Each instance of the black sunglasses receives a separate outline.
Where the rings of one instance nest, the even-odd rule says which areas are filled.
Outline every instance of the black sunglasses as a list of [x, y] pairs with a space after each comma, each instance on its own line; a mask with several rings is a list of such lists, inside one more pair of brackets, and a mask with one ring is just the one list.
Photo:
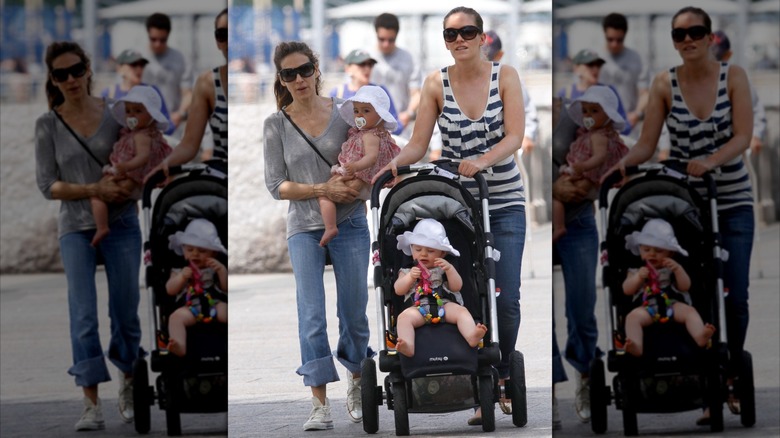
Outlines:
[[671, 33], [673, 41], [679, 43], [685, 41], [686, 35], [690, 35], [691, 39], [695, 41], [700, 40], [710, 33], [710, 29], [705, 26], [699, 25], [686, 28], [674, 28]]
[[285, 82], [290, 82], [295, 81], [298, 75], [300, 74], [302, 78], [307, 78], [313, 75], [316, 69], [314, 64], [312, 62], [308, 62], [296, 68], [289, 68], [280, 70], [279, 75], [281, 80]]
[[69, 76], [71, 76], [75, 79], [80, 78], [85, 75], [87, 71], [87, 67], [84, 62], [80, 62], [66, 68], [61, 68], [52, 70], [51, 73], [52, 78], [57, 82], [63, 82], [67, 81]]
[[226, 42], [228, 39], [228, 28], [216, 28], [214, 32], [215, 38], [217, 42], [222, 43]]
[[448, 28], [443, 30], [443, 37], [446, 42], [454, 42], [457, 38], [460, 33], [464, 40], [473, 40], [478, 34], [482, 33], [482, 29], [478, 28], [479, 27], [468, 25], [470, 26], [465, 26], [459, 29], [452, 28]]

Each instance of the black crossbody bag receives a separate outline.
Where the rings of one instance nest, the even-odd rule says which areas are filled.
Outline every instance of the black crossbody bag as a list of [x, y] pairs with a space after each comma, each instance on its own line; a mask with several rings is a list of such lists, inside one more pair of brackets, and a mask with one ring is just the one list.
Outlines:
[[[301, 129], [294, 123], [289, 115], [282, 109], [281, 111], [286, 118], [290, 123], [307, 143], [328, 166], [331, 167], [333, 166], [322, 154], [319, 150], [309, 139]], [[326, 258], [325, 265], [332, 265], [332, 260], [329, 251], [326, 246]]]

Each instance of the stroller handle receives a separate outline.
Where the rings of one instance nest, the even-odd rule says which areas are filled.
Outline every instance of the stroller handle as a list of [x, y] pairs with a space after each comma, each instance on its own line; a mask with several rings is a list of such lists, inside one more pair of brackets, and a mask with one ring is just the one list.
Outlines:
[[[688, 176], [687, 167], [687, 163], [677, 160], [667, 160], [660, 163], [652, 163], [625, 167], [625, 176], [630, 176], [642, 173], [662, 173], [682, 178]], [[612, 187], [623, 179], [619, 170], [616, 170], [606, 178], [599, 191], [599, 204], [602, 208], [608, 206], [608, 195], [609, 191]], [[701, 177], [706, 186], [709, 199], [716, 199], [717, 193], [717, 186], [710, 172], [705, 173]]]
[[[164, 171], [160, 170], [153, 174], [144, 186], [142, 201], [142, 208], [151, 208], [151, 195], [153, 190], [166, 179]], [[196, 164], [190, 164], [180, 165], [169, 167], [168, 177], [195, 171], [208, 171], [209, 167], [207, 164], [200, 163]]]
[[[397, 176], [413, 173], [436, 174], [442, 174], [452, 178], [460, 176], [458, 169], [459, 163], [448, 159], [434, 161], [430, 163], [406, 165], [397, 167]], [[379, 208], [379, 195], [384, 185], [394, 178], [392, 171], [387, 171], [381, 175], [372, 188], [371, 199], [371, 207]], [[488, 199], [489, 195], [487, 183], [481, 171], [472, 177], [479, 186], [479, 199]], [[444, 171], [443, 173], [438, 173], [437, 169]]]

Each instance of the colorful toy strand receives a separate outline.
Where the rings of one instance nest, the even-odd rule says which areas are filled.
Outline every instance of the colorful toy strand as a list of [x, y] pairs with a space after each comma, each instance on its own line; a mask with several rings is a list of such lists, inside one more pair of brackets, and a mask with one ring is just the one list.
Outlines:
[[[649, 272], [645, 285], [642, 296], [643, 305], [650, 315], [654, 322], [666, 323], [673, 315], [673, 309], [672, 304], [666, 292], [661, 289], [658, 279], [658, 272], [648, 262], [646, 265]], [[651, 306], [649, 302], [652, 299], [662, 299], [665, 305], [666, 311], [664, 316], [661, 316], [659, 312], [655, 308]]]
[[[445, 313], [442, 300], [438, 292], [434, 290], [431, 285], [429, 270], [420, 263], [417, 263], [421, 271], [421, 276], [418, 282], [414, 297], [414, 304], [425, 320], [426, 324], [431, 323], [436, 324], [443, 320]], [[420, 299], [425, 296], [432, 296], [436, 301], [438, 308], [437, 316], [433, 316], [430, 311], [421, 306]]]
[[[193, 273], [186, 295], [186, 304], [195, 317], [197, 322], [209, 323], [215, 319], [217, 314], [216, 302], [208, 291], [204, 290], [200, 270], [190, 261], [190, 267]], [[199, 296], [207, 301], [209, 306], [209, 315], [205, 316], [202, 312], [203, 305], [193, 306], [193, 298], [198, 297]]]

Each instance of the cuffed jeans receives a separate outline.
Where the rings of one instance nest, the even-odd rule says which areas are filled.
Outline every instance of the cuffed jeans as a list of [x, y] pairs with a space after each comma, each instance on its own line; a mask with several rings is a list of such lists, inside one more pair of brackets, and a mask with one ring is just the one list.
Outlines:
[[[598, 256], [598, 233], [593, 210], [589, 208], [584, 210], [574, 219], [566, 223], [567, 232], [553, 245], [560, 259], [565, 286], [565, 312], [567, 320], [567, 337], [565, 356], [568, 362], [580, 373], [588, 373], [590, 362], [596, 355], [598, 332], [595, 314], [596, 292], [596, 267]], [[567, 381], [555, 333], [555, 321], [553, 317], [553, 383]]]
[[729, 291], [725, 301], [727, 332], [727, 341], [731, 359], [731, 368], [730, 375], [736, 375], [744, 346], [749, 320], [748, 295], [750, 264], [754, 234], [754, 211], [752, 206], [742, 206], [718, 212], [719, 228], [722, 238], [722, 246], [729, 254], [729, 258], [724, 264], [724, 288]]
[[[133, 363], [138, 356], [141, 334], [138, 308], [140, 299], [139, 276], [141, 257], [141, 237], [136, 208], [128, 208], [121, 216], [110, 224], [110, 234], [100, 242], [99, 248], [105, 258], [105, 270], [108, 282], [108, 300], [111, 334], [107, 358], [124, 373], [132, 372]], [[112, 380], [105, 362], [98, 329], [97, 289], [95, 279], [97, 250], [90, 245], [95, 229], [64, 234], [60, 239], [60, 250], [68, 285], [68, 297], [73, 364], [68, 373], [74, 376], [76, 385], [85, 387]]]
[[511, 206], [491, 211], [490, 216], [491, 231], [494, 237], [494, 247], [501, 252], [500, 260], [496, 264], [496, 275], [495, 282], [496, 286], [501, 292], [496, 301], [498, 335], [501, 354], [501, 361], [497, 368], [500, 378], [504, 379], [509, 377], [509, 355], [516, 350], [516, 344], [521, 320], [520, 301], [520, 289], [522, 257], [524, 248], [526, 229], [526, 216], [524, 206]]
[[[358, 208], [349, 218], [338, 225], [339, 234], [326, 246], [332, 261], [336, 281], [337, 311], [339, 322], [339, 339], [335, 356], [350, 372], [359, 372], [361, 360], [374, 354], [368, 347], [370, 333], [366, 311], [368, 300], [367, 271], [368, 271], [370, 238], [364, 209]], [[288, 239], [288, 247], [295, 278], [299, 337], [302, 365], [296, 372], [304, 378], [304, 385], [316, 387], [339, 380], [328, 339], [324, 284], [323, 279], [327, 251], [318, 245], [324, 230], [296, 233]]]

